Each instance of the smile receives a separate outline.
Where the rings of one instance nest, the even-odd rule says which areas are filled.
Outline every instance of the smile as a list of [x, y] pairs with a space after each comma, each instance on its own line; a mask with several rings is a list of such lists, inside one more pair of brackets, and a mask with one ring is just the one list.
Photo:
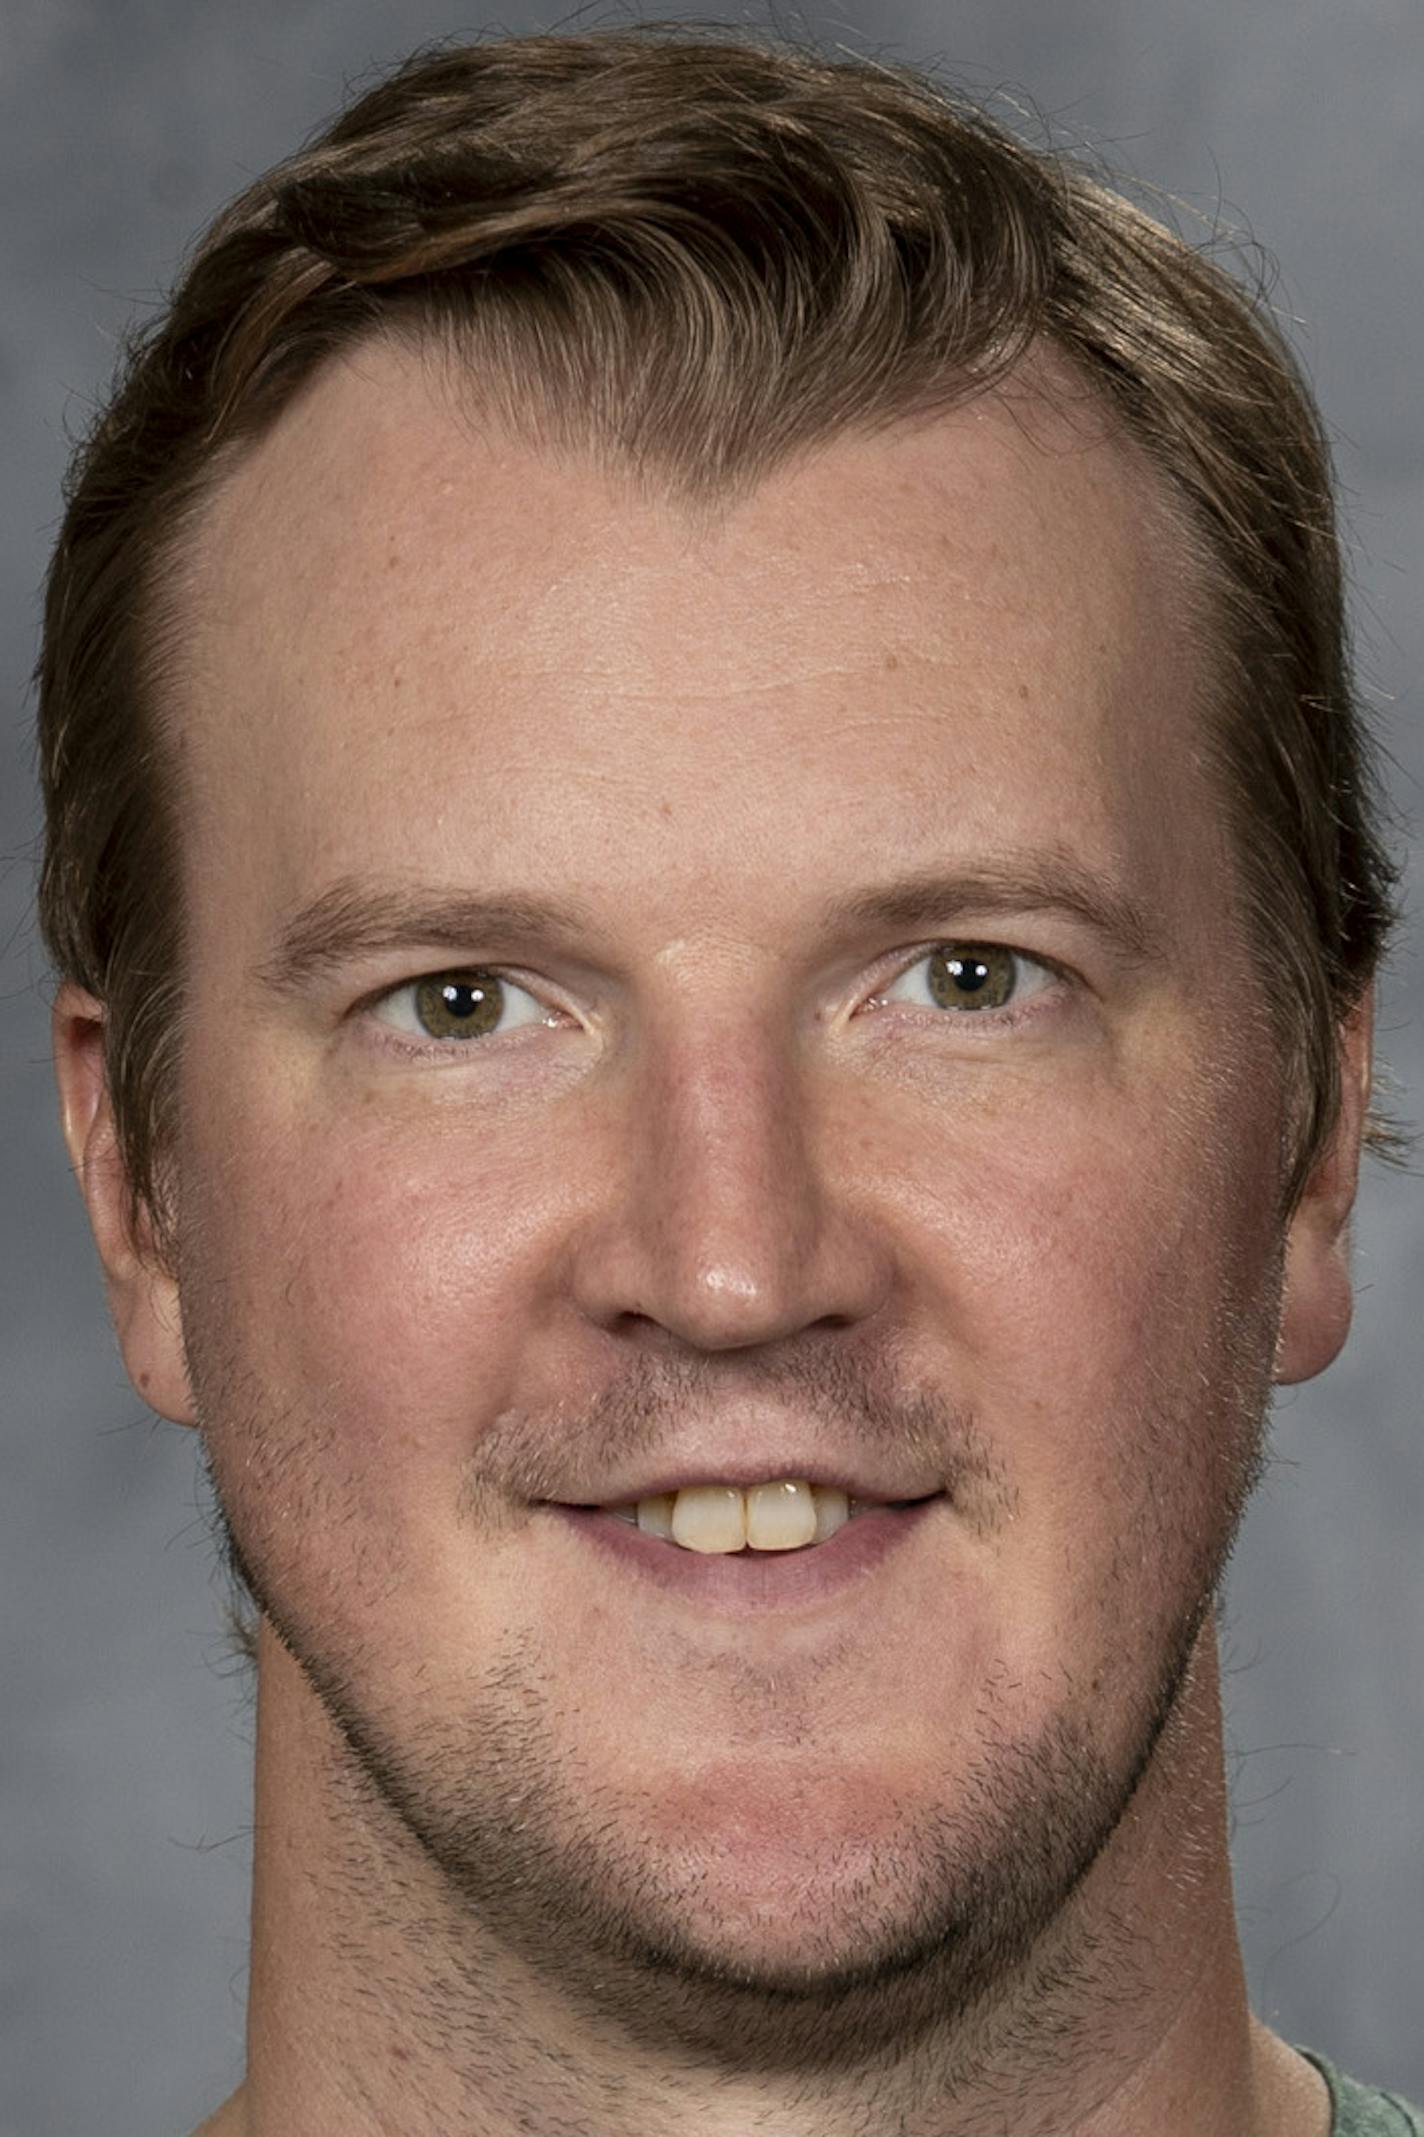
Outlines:
[[711, 1555], [728, 1555], [745, 1551], [785, 1552], [823, 1545], [851, 1520], [890, 1506], [900, 1507], [917, 1502], [856, 1500], [842, 1490], [799, 1479], [782, 1479], [745, 1487], [718, 1483], [688, 1485], [673, 1492], [652, 1494], [633, 1503], [599, 1509], [647, 1534], [686, 1550]]
[[[771, 1489], [781, 1536], [795, 1534], [787, 1514], [797, 1497], [786, 1492], [786, 1482], [775, 1486], [696, 1485], [608, 1506], [547, 1503], [546, 1510], [571, 1536], [596, 1553], [601, 1563], [700, 1611], [739, 1617], [820, 1606], [851, 1590], [907, 1547], [926, 1519], [949, 1509], [949, 1497], [943, 1490], [912, 1500], [861, 1500], [817, 1486], [803, 1486], [804, 1494], [832, 1502], [821, 1508], [823, 1532], [818, 1541], [814, 1531], [802, 1542], [757, 1543], [755, 1537], [766, 1534], [754, 1494]], [[681, 1541], [673, 1526], [674, 1516], [688, 1541]], [[807, 1526], [804, 1505], [798, 1515], [802, 1530]], [[678, 1506], [687, 1499], [691, 1515]]]

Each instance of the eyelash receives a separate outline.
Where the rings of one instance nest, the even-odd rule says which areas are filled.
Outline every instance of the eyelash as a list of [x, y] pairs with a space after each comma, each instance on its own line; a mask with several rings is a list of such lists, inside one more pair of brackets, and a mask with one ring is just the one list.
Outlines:
[[[1058, 995], [1073, 979], [1065, 967], [1005, 944], [947, 937], [916, 954], [862, 1004], [862, 1010], [894, 1007], [888, 991], [943, 951], [1003, 953], [1015, 958], [1019, 967], [1042, 975], [1042, 982], [1022, 1004], [1018, 1000], [1018, 981], [1009, 1002], [997, 1008], [971, 1011], [959, 1017], [949, 1010], [926, 1010], [939, 1021], [987, 1027], [996, 1032], [1015, 1029], [1041, 1012], [1037, 1006], [1046, 996]], [[376, 1012], [384, 1005], [430, 982], [458, 978], [486, 978], [502, 982], [540, 1002], [541, 997], [508, 968], [473, 963], [424, 973], [368, 998], [358, 1009], [383, 1024]], [[504, 1034], [491, 1034], [485, 1040], [422, 1038], [400, 1033], [384, 1023], [379, 1043], [392, 1046], [407, 1058], [447, 1060], [460, 1053], [477, 1050]], [[530, 1019], [516, 1029], [551, 1028], [553, 1011], [543, 1017]]]

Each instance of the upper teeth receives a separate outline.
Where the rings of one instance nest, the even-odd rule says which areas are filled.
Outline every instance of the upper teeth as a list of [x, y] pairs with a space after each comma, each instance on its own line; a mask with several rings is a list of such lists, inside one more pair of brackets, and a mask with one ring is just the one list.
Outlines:
[[799, 1480], [780, 1480], [743, 1488], [725, 1485], [696, 1485], [638, 1500], [635, 1507], [616, 1507], [607, 1510], [635, 1520], [640, 1529], [701, 1553], [731, 1553], [742, 1549], [787, 1550], [826, 1540], [850, 1518], [851, 1504], [845, 1492]]

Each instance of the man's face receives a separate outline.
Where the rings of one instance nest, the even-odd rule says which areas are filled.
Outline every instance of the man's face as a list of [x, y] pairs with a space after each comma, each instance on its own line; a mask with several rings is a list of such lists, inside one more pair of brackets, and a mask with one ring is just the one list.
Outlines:
[[[182, 688], [190, 996], [182, 1088], [180, 1300], [193, 1387], [224, 1512], [260, 1594], [398, 1829], [510, 1944], [536, 1954], [549, 1934], [597, 1960], [791, 1985], [850, 1975], [936, 1942], [965, 1994], [1049, 1922], [1113, 1831], [1180, 1689], [1257, 1462], [1281, 1298], [1274, 1137], [1281, 1096], [1201, 741], [1202, 657], [1187, 637], [1181, 557], [1148, 509], [1147, 479], [1097, 425], [984, 399], [920, 431], [838, 444], [702, 532], [600, 478], [479, 435], [414, 357], [380, 350], [328, 374], [228, 482], [201, 535]], [[587, 1510], [687, 1485], [810, 1478], [923, 1507], [858, 1514], [833, 1540], [794, 1553], [703, 1554]], [[559, 927], [475, 906], [570, 908]]]

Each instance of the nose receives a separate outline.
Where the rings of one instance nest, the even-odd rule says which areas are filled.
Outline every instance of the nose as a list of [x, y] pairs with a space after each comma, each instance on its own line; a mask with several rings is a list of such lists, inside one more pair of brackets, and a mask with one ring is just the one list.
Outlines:
[[817, 1324], [845, 1327], [874, 1315], [890, 1294], [892, 1266], [889, 1245], [857, 1192], [857, 1140], [844, 1093], [836, 1105], [790, 1049], [745, 1017], [647, 1046], [606, 1125], [605, 1203], [580, 1240], [573, 1273], [576, 1301], [589, 1321], [619, 1335], [662, 1336], [703, 1352], [776, 1344]]

